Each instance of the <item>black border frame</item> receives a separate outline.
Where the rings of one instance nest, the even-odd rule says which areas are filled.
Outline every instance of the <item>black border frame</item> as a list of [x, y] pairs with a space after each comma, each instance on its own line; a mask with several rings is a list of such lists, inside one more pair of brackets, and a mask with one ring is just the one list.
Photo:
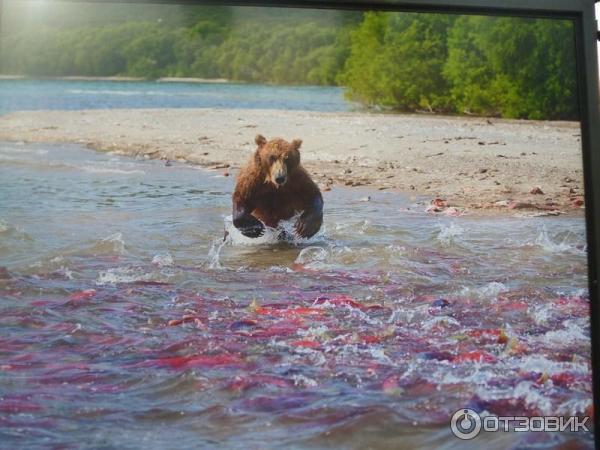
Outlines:
[[[597, 41], [600, 37], [595, 16], [595, 4], [598, 0], [392, 0], [226, 0], [50, 0], [55, 3], [74, 2], [107, 3], [158, 3], [188, 5], [207, 5], [302, 8], [356, 10], [378, 10], [412, 12], [431, 12], [465, 14], [494, 15], [563, 19], [571, 20], [574, 24], [576, 53], [577, 82], [583, 165], [586, 229], [588, 257], [588, 276], [590, 299], [590, 321], [591, 325], [593, 394], [595, 414], [593, 420], [596, 433], [600, 432], [600, 330], [600, 303], [598, 282], [600, 273], [600, 110]], [[600, 449], [600, 436], [595, 435], [595, 447]], [[0, 0], [0, 19], [2, 1]]]

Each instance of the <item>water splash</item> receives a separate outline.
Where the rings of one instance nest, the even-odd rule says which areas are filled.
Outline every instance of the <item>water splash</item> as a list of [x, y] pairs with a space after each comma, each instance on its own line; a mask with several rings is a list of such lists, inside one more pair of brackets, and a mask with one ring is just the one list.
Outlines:
[[[227, 237], [228, 241], [231, 245], [265, 245], [278, 243], [283, 235], [282, 233], [283, 229], [266, 227], [262, 236], [255, 238], [250, 238], [243, 235], [233, 224], [232, 216], [227, 216], [224, 220], [225, 233]], [[292, 243], [294, 241], [291, 238], [292, 234], [288, 237], [284, 237]]]
[[220, 254], [224, 246], [230, 242], [231, 238], [228, 236], [222, 240], [218, 238], [213, 240], [208, 255], [209, 263], [208, 265], [210, 269], [217, 270], [222, 270], [223, 268], [220, 262]]
[[446, 247], [454, 245], [460, 242], [460, 239], [466, 230], [453, 222], [448, 226], [440, 225], [440, 229], [436, 237], [442, 246]]
[[577, 250], [572, 244], [568, 242], [568, 235], [559, 242], [555, 242], [549, 235], [545, 225], [542, 226], [534, 242], [535, 245], [540, 247], [547, 252], [552, 253], [561, 253], [570, 251]]
[[330, 255], [329, 251], [322, 247], [316, 246], [312, 246], [302, 249], [294, 262], [297, 264], [303, 265], [304, 267], [314, 269], [319, 269], [324, 268], [328, 259]]
[[125, 253], [125, 242], [123, 236], [121, 232], [117, 232], [101, 239], [100, 245], [96, 248], [99, 250], [107, 250], [111, 253], [116, 253], [121, 254]]

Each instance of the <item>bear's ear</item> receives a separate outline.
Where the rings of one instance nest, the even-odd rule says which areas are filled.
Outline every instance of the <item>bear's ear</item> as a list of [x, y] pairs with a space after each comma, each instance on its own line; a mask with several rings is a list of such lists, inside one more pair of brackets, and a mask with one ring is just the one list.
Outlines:
[[265, 137], [260, 134], [258, 134], [255, 138], [255, 143], [260, 147], [264, 145], [267, 141]]
[[294, 139], [291, 143], [292, 148], [295, 150], [299, 150], [300, 147], [302, 143], [302, 140], [300, 139]]
[[259, 147], [254, 153], [254, 162], [257, 167], [260, 167], [261, 165], [261, 148], [259, 143]]

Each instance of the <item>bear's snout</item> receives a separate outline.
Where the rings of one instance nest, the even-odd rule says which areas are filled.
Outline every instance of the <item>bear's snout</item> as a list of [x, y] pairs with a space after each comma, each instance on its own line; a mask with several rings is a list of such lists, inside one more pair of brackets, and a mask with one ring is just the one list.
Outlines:
[[287, 167], [282, 161], [278, 160], [273, 165], [271, 169], [271, 177], [270, 175], [271, 180], [276, 187], [283, 186], [287, 181]]

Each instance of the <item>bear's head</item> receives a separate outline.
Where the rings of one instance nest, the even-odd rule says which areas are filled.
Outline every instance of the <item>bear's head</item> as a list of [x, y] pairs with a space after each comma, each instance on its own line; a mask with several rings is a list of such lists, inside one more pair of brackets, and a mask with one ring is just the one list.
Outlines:
[[261, 135], [257, 135], [255, 141], [258, 147], [255, 153], [255, 163], [264, 175], [264, 183], [271, 183], [277, 188], [283, 186], [288, 180], [290, 176], [300, 163], [300, 155], [299, 151], [302, 141], [298, 139], [288, 142], [282, 139], [278, 138], [267, 141], [265, 137]]

